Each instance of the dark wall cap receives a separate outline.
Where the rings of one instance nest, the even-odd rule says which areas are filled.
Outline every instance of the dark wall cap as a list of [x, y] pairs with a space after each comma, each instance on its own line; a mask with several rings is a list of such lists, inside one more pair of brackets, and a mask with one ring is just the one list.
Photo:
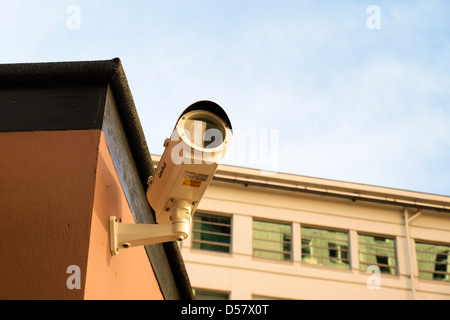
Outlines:
[[121, 68], [121, 62], [119, 57], [111, 60], [93, 61], [69, 62], [30, 63], [14, 64], [4, 64], [0, 65], [0, 86], [5, 87], [34, 85], [83, 84], [106, 82], [114, 78]]

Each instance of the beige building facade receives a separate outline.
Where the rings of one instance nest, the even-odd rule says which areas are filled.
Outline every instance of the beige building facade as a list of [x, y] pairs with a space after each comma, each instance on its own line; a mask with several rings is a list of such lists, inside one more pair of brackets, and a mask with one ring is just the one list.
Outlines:
[[270, 173], [239, 167], [221, 165], [199, 206], [191, 226], [191, 236], [181, 244], [181, 251], [192, 286], [200, 299], [386, 299], [450, 299], [450, 197], [344, 182], [278, 173]]

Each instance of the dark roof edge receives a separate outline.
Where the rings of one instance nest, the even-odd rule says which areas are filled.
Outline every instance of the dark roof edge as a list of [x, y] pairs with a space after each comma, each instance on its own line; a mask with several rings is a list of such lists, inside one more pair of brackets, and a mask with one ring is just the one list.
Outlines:
[[12, 86], [38, 84], [44, 85], [65, 83], [82, 84], [97, 82], [105, 82], [111, 79], [115, 71], [121, 64], [120, 59], [117, 58], [112, 60], [92, 61], [68, 62], [53, 62], [5, 64], [0, 65], [0, 85], [4, 87]]
[[[112, 60], [113, 66], [113, 74], [110, 83], [117, 105], [120, 106], [119, 111], [123, 124], [125, 130], [127, 134], [143, 187], [146, 189], [149, 176], [154, 174], [154, 166], [142, 128], [124, 70], [121, 63], [120, 59], [117, 58]], [[193, 294], [190, 282], [180, 250], [175, 241], [163, 244], [174, 278], [176, 284], [177, 284], [180, 297], [185, 300], [193, 300]]]
[[[121, 120], [124, 127], [137, 168], [140, 179], [145, 191], [148, 177], [154, 173], [154, 167], [145, 137], [128, 83], [120, 58], [109, 60], [62, 62], [24, 63], [0, 64], [0, 87], [4, 88], [21, 86], [76, 85], [88, 85], [92, 83], [108, 83], [111, 87]], [[164, 243], [164, 249], [181, 299], [192, 300], [193, 296], [190, 283], [180, 251], [176, 243]]]
[[141, 182], [145, 190], [147, 186], [148, 177], [154, 174], [154, 167], [143, 130], [141, 124], [135, 105], [133, 98], [123, 67], [119, 58], [111, 60], [113, 71], [110, 82], [111, 87], [116, 103], [119, 108], [119, 113], [128, 138], [133, 150], [133, 156], [136, 162], [140, 176]]

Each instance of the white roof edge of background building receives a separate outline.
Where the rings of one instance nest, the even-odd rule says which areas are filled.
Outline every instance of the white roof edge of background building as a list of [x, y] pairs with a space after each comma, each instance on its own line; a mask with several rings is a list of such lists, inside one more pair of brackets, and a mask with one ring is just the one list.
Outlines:
[[[248, 185], [293, 191], [352, 199], [357, 200], [382, 203], [414, 208], [441, 211], [450, 213], [450, 196], [439, 195], [413, 191], [348, 182], [283, 173], [263, 171], [263, 170], [242, 167], [220, 164], [215, 175], [215, 180]], [[152, 159], [156, 166], [159, 161], [161, 156], [157, 155], [152, 155]]]

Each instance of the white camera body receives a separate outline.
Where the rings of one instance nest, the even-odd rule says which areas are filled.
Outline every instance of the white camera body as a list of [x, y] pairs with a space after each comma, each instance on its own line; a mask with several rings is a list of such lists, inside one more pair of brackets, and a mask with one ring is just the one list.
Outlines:
[[117, 255], [120, 248], [127, 248], [140, 245], [145, 245], [184, 239], [188, 236], [190, 223], [198, 205], [213, 177], [219, 164], [232, 140], [232, 129], [230, 121], [224, 110], [214, 102], [203, 100], [193, 104], [183, 111], [177, 122], [170, 138], [166, 139], [164, 143], [165, 149], [153, 176], [149, 177], [146, 195], [150, 205], [155, 213], [157, 224], [120, 224], [115, 217], [110, 217], [110, 243], [112, 255]]
[[212, 179], [220, 161], [223, 157], [232, 139], [232, 129], [228, 118], [222, 108], [213, 102], [207, 101], [199, 101], [189, 107], [182, 113], [177, 122], [170, 138], [165, 140], [165, 150], [159, 162], [154, 176], [149, 178], [149, 187], [147, 191], [147, 199], [155, 212], [157, 224], [173, 224], [172, 211], [174, 204], [184, 200], [188, 205], [192, 216]]

